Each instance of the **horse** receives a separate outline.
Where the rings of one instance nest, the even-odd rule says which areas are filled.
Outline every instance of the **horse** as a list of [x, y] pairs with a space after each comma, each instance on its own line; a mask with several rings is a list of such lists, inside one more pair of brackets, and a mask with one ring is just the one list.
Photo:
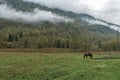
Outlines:
[[88, 55], [90, 58], [93, 58], [93, 54], [89, 52], [85, 52], [87, 53], [84, 53], [84, 59], [87, 59]]

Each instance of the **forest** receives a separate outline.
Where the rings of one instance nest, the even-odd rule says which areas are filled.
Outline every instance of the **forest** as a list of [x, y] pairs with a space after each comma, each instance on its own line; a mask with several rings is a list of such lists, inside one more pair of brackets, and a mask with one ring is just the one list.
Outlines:
[[115, 35], [110, 35], [105, 33], [95, 32], [87, 30], [83, 30], [82, 28], [84, 27], [75, 27], [75, 25], [70, 23], [58, 23], [56, 24], [48, 22], [43, 22], [39, 24], [35, 24], [17, 23], [15, 25], [14, 21], [11, 22], [6, 24], [6, 20], [5, 23], [1, 25], [0, 30], [0, 48], [33, 48], [37, 49], [46, 48], [59, 48], [70, 49], [74, 51], [74, 50], [78, 50], [82, 52], [85, 51], [119, 51], [120, 49], [119, 33], [117, 32], [113, 34]]

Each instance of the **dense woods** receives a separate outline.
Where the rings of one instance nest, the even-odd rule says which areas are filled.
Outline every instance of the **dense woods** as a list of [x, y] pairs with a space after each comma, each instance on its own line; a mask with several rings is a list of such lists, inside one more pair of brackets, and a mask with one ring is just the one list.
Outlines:
[[90, 50], [93, 51], [119, 51], [120, 49], [119, 33], [117, 31], [115, 36], [111, 35], [110, 38], [108, 34], [106, 36], [103, 34], [97, 34], [97, 31], [96, 33], [91, 31], [85, 31], [81, 29], [83, 27], [79, 27], [79, 28], [74, 25], [70, 23], [60, 23], [56, 24], [47, 22], [43, 22], [43, 23], [38, 25], [38, 24], [35, 25], [31, 24], [27, 24], [17, 23], [16, 25], [11, 23], [9, 24], [1, 25], [4, 27], [0, 27], [0, 48], [38, 48], [36, 49], [45, 48], [64, 48], [73, 50], [86, 51]]

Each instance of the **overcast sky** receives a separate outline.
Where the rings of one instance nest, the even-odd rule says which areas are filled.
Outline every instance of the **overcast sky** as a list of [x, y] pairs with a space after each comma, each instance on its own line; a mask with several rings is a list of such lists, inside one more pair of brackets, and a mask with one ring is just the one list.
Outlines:
[[72, 11], [78, 13], [86, 13], [96, 17], [110, 22], [115, 23], [120, 25], [119, 20], [120, 22], [120, 0], [25, 0], [23, 1], [28, 1], [36, 3], [41, 4], [41, 3], [46, 5], [50, 7], [56, 7], [66, 10]]

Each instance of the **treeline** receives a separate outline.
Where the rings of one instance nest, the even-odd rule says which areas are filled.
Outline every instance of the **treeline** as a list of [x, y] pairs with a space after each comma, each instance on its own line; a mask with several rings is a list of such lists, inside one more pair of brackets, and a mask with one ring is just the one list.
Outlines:
[[100, 31], [96, 30], [96, 26], [95, 28], [91, 30], [89, 29], [84, 29], [89, 27], [83, 27], [85, 26], [69, 23], [59, 23], [53, 24], [55, 23], [44, 22], [37, 24], [31, 24], [17, 23], [8, 21], [6, 24], [6, 21], [2, 20], [3, 22], [0, 28], [0, 48], [38, 48], [36, 49], [45, 48], [65, 48], [73, 50], [73, 51], [77, 49], [77, 50], [82, 51], [90, 51], [88, 50], [95, 51], [108, 51], [112, 50], [116, 51], [120, 51], [119, 40], [119, 35], [115, 35], [113, 38], [113, 35], [106, 33], [99, 33], [104, 30], [101, 28], [98, 29], [102, 31]]
[[[82, 52], [83, 51], [90, 51], [88, 50], [93, 51], [120, 51], [120, 42], [118, 38], [114, 39], [116, 38], [109, 40], [104, 40], [100, 39], [96, 36], [92, 34], [86, 35], [88, 34], [83, 34], [75, 35], [74, 33], [69, 35], [64, 35], [67, 33], [60, 33], [62, 34], [54, 32], [43, 33], [45, 31], [39, 31], [42, 29], [33, 29], [35, 30], [28, 29], [31, 31], [25, 32], [27, 31], [23, 31], [14, 33], [15, 32], [11, 33], [7, 33], [7, 36], [1, 36], [0, 44], [0, 48], [39, 48], [37, 49], [44, 48], [65, 48], [73, 50], [77, 50], [76, 49]], [[43, 28], [42, 30], [44, 30]]]

